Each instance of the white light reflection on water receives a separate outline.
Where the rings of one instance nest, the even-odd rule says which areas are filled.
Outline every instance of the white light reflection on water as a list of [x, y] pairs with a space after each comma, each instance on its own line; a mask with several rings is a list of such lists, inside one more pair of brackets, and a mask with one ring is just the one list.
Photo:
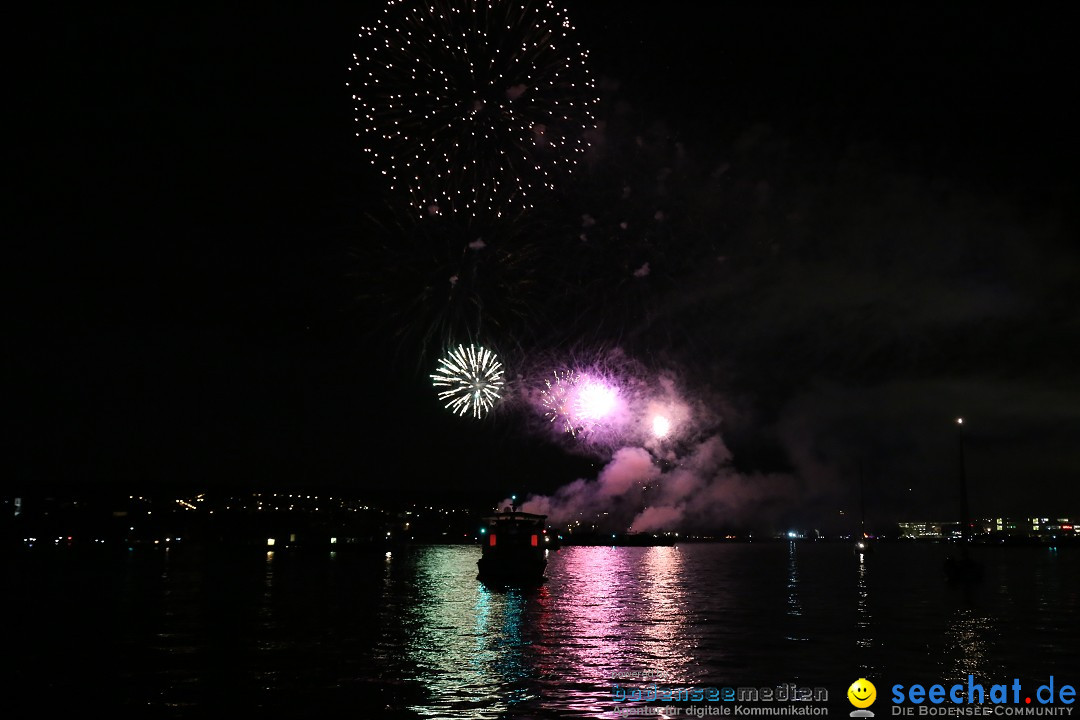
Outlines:
[[[795, 541], [789, 541], [788, 546], [787, 577], [786, 587], [787, 591], [787, 614], [792, 620], [793, 630], [801, 627], [801, 621], [803, 610], [800, 598], [800, 581], [797, 545]], [[799, 632], [787, 636], [787, 640], [798, 641], [805, 641], [809, 639]]]
[[[857, 578], [856, 644], [860, 648], [871, 648], [874, 643], [872, 629], [873, 618], [869, 605], [869, 570], [866, 555], [861, 553], [858, 555]], [[866, 677], [874, 668], [864, 665], [859, 668], [864, 673], [861, 677]]]
[[[424, 704], [413, 705], [411, 709], [422, 715], [435, 717], [446, 716], [447, 712], [464, 710], [473, 705], [484, 706], [489, 711], [503, 711], [514, 698], [502, 689], [521, 673], [520, 594], [495, 597], [475, 580], [475, 554], [432, 548], [420, 556], [416, 565], [418, 594], [417, 603], [411, 610], [414, 619], [404, 650], [429, 696]], [[501, 683], [495, 678], [504, 673], [508, 673]]]
[[[517, 704], [535, 698], [536, 663], [533, 659], [532, 636], [543, 631], [543, 606], [546, 601], [546, 589], [510, 589], [502, 592], [489, 589], [476, 580], [477, 547], [427, 547], [394, 554], [395, 572], [388, 567], [384, 582], [385, 597], [392, 602], [386, 607], [382, 657], [389, 673], [416, 687], [406, 706], [415, 717], [498, 717]], [[524, 617], [527, 603], [532, 607], [527, 627]]]
[[995, 624], [991, 619], [971, 608], [963, 608], [956, 611], [946, 632], [946, 655], [949, 659], [943, 679], [948, 682], [965, 682], [970, 675], [980, 678], [989, 677], [985, 663], [992, 655], [992, 643], [990, 639], [995, 630]]

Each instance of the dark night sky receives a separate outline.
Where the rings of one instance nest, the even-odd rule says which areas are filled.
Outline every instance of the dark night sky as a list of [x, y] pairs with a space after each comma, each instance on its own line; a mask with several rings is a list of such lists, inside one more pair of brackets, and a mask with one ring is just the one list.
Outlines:
[[[683, 0], [640, 9], [607, 0], [568, 7], [603, 88], [611, 138], [637, 128], [673, 148], [677, 141], [695, 168], [725, 169], [731, 189], [681, 202], [683, 216], [728, 262], [721, 273], [666, 277], [685, 291], [656, 293], [647, 338], [663, 325], [666, 350], [687, 362], [703, 396], [722, 398], [724, 438], [741, 469], [791, 473], [839, 493], [830, 507], [850, 505], [852, 469], [861, 461], [870, 479], [868, 503], [882, 515], [938, 514], [940, 484], [954, 477], [954, 415], [969, 415], [968, 468], [976, 488], [976, 509], [997, 513], [1080, 511], [1080, 334], [1076, 221], [1075, 54], [1064, 19], [1025, 4], [962, 4], [943, 9], [765, 2], [706, 10]], [[384, 493], [388, 487], [459, 499], [496, 501], [511, 491], [544, 491], [597, 472], [604, 459], [576, 457], [510, 423], [467, 425], [442, 413], [413, 369], [392, 360], [351, 299], [348, 253], [363, 246], [362, 212], [382, 193], [356, 147], [346, 73], [360, 27], [377, 13], [375, 4], [328, 4], [248, 10], [175, 6], [109, 14], [95, 8], [41, 17], [23, 27], [22, 98], [12, 107], [26, 125], [12, 143], [26, 170], [16, 177], [10, 313], [12, 479], [19, 493], [62, 486], [312, 488]], [[656, 286], [679, 263], [657, 256]]]

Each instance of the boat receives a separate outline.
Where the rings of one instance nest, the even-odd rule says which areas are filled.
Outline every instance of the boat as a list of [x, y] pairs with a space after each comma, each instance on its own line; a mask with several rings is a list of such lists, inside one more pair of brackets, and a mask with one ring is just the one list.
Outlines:
[[490, 585], [540, 585], [545, 579], [547, 545], [545, 541], [546, 515], [527, 513], [512, 508], [483, 518], [482, 539], [482, 553], [477, 563], [479, 580]]

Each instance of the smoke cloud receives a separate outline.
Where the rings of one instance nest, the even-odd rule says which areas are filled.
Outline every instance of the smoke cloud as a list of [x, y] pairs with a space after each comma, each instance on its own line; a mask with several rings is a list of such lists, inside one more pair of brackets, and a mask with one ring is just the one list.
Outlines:
[[579, 479], [561, 488], [552, 496], [531, 496], [522, 505], [523, 511], [547, 515], [550, 523], [567, 526], [577, 523], [593, 524], [595, 518], [600, 518], [604, 529], [608, 529], [617, 516], [621, 517], [633, 511], [640, 499], [642, 489], [659, 477], [661, 472], [650, 453], [642, 448], [626, 447], [617, 451], [595, 480]]
[[791, 474], [743, 474], [734, 467], [732, 454], [718, 434], [701, 441], [673, 464], [640, 447], [625, 447], [618, 450], [594, 480], [579, 479], [559, 489], [550, 496], [532, 495], [521, 505], [523, 511], [546, 515], [554, 526], [603, 532], [718, 532], [770, 525], [777, 528], [786, 527], [793, 499], [805, 491]]

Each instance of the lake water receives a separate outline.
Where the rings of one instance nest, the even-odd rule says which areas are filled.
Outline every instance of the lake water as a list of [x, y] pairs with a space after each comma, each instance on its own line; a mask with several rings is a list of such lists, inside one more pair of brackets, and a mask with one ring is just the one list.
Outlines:
[[1080, 562], [1075, 548], [978, 548], [987, 573], [976, 586], [946, 583], [941, 571], [945, 545], [885, 544], [861, 560], [843, 543], [781, 542], [756, 544], [690, 544], [671, 547], [569, 547], [550, 553], [546, 584], [535, 590], [491, 591], [476, 581], [476, 546], [412, 546], [384, 553], [139, 548], [121, 553], [53, 548], [22, 552], [9, 562], [9, 610], [4, 654], [16, 661], [8, 707], [40, 711], [106, 709], [164, 717], [193, 717], [224, 711], [250, 716], [385, 718], [496, 718], [613, 717], [629, 704], [614, 702], [613, 691], [660, 687], [773, 687], [784, 684], [827, 688], [832, 716], [848, 716], [847, 689], [860, 676], [878, 685], [878, 716], [887, 715], [892, 684], [963, 682], [1010, 683], [1015, 676], [1032, 689], [1054, 675], [1057, 683], [1080, 685]]

